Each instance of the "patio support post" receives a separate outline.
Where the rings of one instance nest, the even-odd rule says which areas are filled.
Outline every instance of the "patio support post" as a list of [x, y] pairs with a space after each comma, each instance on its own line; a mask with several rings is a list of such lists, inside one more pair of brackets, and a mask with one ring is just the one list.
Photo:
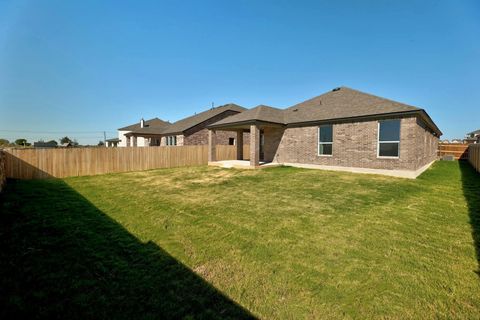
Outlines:
[[136, 136], [132, 136], [133, 142], [133, 147], [137, 147], [137, 137]]
[[243, 130], [239, 130], [237, 131], [236, 146], [237, 156], [237, 160], [243, 160]]
[[131, 138], [132, 137], [128, 136], [126, 138], [126, 146], [129, 147], [131, 146]]
[[250, 166], [254, 167], [258, 167], [259, 166], [260, 146], [260, 131], [257, 125], [253, 124], [255, 125], [251, 125], [250, 130]]
[[215, 162], [216, 160], [216, 131], [211, 129], [209, 129], [208, 146], [209, 144], [208, 155], [208, 162]]

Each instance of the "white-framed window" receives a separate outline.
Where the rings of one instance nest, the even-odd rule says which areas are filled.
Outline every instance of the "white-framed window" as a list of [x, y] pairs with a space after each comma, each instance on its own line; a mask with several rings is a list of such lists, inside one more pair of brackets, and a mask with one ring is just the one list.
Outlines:
[[166, 139], [166, 144], [169, 146], [175, 146], [177, 145], [177, 141], [176, 136], [167, 136]]
[[398, 158], [400, 150], [400, 119], [394, 119], [392, 120], [382, 120], [378, 122], [378, 135], [377, 156], [381, 158]]
[[331, 125], [323, 125], [318, 127], [318, 155], [321, 156], [332, 156], [333, 152], [333, 126]]

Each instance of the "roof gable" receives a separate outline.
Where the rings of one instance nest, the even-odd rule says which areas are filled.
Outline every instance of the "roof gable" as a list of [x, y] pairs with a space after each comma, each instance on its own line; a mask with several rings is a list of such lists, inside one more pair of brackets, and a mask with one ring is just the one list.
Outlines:
[[340, 87], [321, 95], [305, 101], [288, 108], [284, 111], [287, 123], [294, 123], [335, 119], [358, 117], [402, 112], [419, 111], [422, 109], [369, 94], [345, 87]]
[[244, 122], [253, 121], [261, 121], [281, 124], [285, 124], [284, 114], [284, 110], [279, 109], [264, 105], [260, 105], [256, 107], [248, 110], [241, 113], [221, 120], [215, 123], [214, 125], [225, 125]]

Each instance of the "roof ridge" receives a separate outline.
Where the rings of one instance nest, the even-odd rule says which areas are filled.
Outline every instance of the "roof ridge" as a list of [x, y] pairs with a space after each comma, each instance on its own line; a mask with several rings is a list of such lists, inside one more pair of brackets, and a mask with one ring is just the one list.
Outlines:
[[[393, 100], [383, 97], [369, 93], [355, 89], [345, 86], [340, 86], [319, 95], [298, 103], [285, 109], [286, 110], [292, 109], [302, 104], [304, 104], [317, 99], [321, 97], [332, 93], [333, 92], [338, 92], [344, 89], [372, 97], [385, 101], [387, 101], [393, 103], [402, 105], [420, 110], [424, 110], [423, 109], [406, 103]], [[335, 90], [335, 89], [339, 89], [340, 90]]]
[[[346, 89], [356, 92], [366, 95], [376, 98], [386, 101], [391, 102], [397, 104], [401, 104], [410, 107], [415, 108], [419, 110], [423, 110], [423, 109], [406, 103], [390, 99], [373, 94], [365, 92], [355, 89], [346, 86], [342, 86], [339, 88]], [[327, 93], [329, 93], [328, 91]]]

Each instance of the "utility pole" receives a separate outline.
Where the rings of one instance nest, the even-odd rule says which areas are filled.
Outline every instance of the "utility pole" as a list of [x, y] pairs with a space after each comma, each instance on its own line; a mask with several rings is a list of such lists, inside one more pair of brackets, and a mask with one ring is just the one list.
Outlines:
[[104, 139], [104, 147], [106, 147], [106, 133], [107, 132], [103, 131]]

